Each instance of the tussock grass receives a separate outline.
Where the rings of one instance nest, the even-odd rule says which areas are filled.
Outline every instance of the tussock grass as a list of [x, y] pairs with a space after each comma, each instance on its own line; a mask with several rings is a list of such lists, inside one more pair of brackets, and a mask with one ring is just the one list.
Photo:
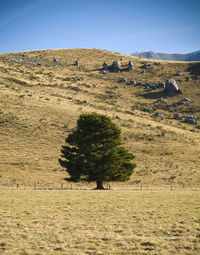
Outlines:
[[123, 254], [200, 254], [200, 209], [199, 205], [200, 195], [199, 190], [159, 191], [89, 191], [61, 191], [17, 190], [1, 191], [0, 202], [0, 253], [5, 255], [10, 254], [35, 254], [39, 255], [48, 254], [70, 254], [74, 255], [85, 254], [106, 254], [110, 255]]

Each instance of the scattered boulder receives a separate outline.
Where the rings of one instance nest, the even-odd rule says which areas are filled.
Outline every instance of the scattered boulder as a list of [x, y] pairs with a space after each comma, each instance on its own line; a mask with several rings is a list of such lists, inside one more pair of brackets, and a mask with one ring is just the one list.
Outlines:
[[158, 88], [165, 88], [165, 84], [163, 83], [158, 83], [157, 87], [158, 85]]
[[83, 81], [83, 79], [84, 78], [81, 77], [77, 78], [77, 81]]
[[137, 82], [134, 80], [130, 80], [128, 84], [131, 85], [137, 85]]
[[148, 84], [150, 83], [141, 83], [140, 85], [146, 88], [146, 89], [155, 90], [159, 89], [160, 87], [160, 85], [156, 83]]
[[188, 98], [184, 98], [183, 101], [190, 102], [192, 101]]
[[182, 120], [182, 117], [177, 113], [176, 112], [173, 116], [174, 119], [178, 120]]
[[107, 71], [106, 70], [102, 70], [101, 73], [103, 74], [107, 74]]
[[154, 65], [158, 65], [156, 66], [160, 65], [160, 62], [155, 62]]
[[156, 90], [157, 88], [157, 84], [152, 84], [148, 86], [150, 87], [151, 90]]
[[114, 61], [110, 67], [111, 68], [109, 68], [111, 72], [113, 72], [117, 73], [121, 71], [121, 62], [119, 61]]
[[191, 100], [188, 98], [184, 98], [182, 101], [178, 102], [178, 105], [184, 105], [188, 106], [191, 105]]
[[40, 62], [23, 62], [22, 64], [26, 66], [41, 66], [42, 63]]
[[183, 73], [181, 71], [177, 71], [177, 76], [183, 76]]
[[178, 93], [179, 92], [179, 88], [175, 80], [174, 79], [170, 79], [166, 81], [165, 86], [165, 91], [169, 93], [174, 93], [174, 92]]
[[160, 112], [156, 112], [155, 115], [157, 117], [163, 118], [164, 114]]
[[186, 123], [196, 125], [197, 123], [197, 117], [193, 115], [189, 116], [187, 116], [185, 120]]
[[134, 70], [134, 66], [131, 60], [130, 62], [129, 60], [128, 65], [128, 71], [133, 71]]
[[79, 66], [79, 60], [76, 60], [74, 65], [77, 66]]
[[58, 58], [54, 58], [53, 61], [55, 63], [59, 63], [59, 59]]
[[186, 76], [186, 81], [190, 81], [191, 79], [192, 78], [188, 76], [187, 78]]
[[138, 85], [146, 88], [146, 86], [150, 85], [148, 83], [144, 83], [140, 82], [139, 84], [138, 82]]
[[148, 69], [150, 66], [150, 64], [144, 63], [142, 67], [144, 69]]
[[109, 71], [109, 66], [107, 62], [104, 62], [103, 65], [103, 69], [107, 71], [108, 69]]
[[127, 81], [126, 78], [123, 77], [117, 82], [122, 83]]
[[161, 104], [166, 102], [164, 100], [160, 98], [160, 99], [157, 100], [153, 103], [161, 103]]
[[9, 62], [14, 63], [19, 63], [21, 61], [18, 59], [9, 59]]

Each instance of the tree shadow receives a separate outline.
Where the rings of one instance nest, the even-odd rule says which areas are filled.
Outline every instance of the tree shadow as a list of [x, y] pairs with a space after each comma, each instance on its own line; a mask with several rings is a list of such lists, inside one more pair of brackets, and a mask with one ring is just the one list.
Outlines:
[[199, 76], [200, 74], [200, 63], [191, 63], [188, 68], [187, 71], [189, 71], [191, 75], [195, 75]]
[[70, 177], [65, 177], [67, 178], [63, 178], [63, 180], [70, 182], [71, 182], [77, 183], [81, 180]]

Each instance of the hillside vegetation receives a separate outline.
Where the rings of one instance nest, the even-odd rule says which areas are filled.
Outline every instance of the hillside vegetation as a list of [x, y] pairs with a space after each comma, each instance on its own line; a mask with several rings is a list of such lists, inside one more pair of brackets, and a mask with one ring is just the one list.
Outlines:
[[[200, 120], [200, 81], [198, 76], [192, 72], [194, 64], [190, 63], [160, 61], [158, 65], [154, 60], [140, 59], [117, 53], [94, 49], [65, 49], [61, 50], [46, 50], [5, 54], [0, 54], [0, 181], [0, 185], [13, 185], [17, 183], [28, 186], [36, 183], [42, 186], [48, 186], [62, 183], [67, 174], [59, 165], [60, 148], [69, 132], [75, 127], [77, 119], [81, 113], [90, 113], [95, 112], [108, 115], [122, 130], [122, 139], [123, 145], [136, 155], [135, 161], [137, 167], [129, 183], [149, 184], [160, 185], [173, 183], [194, 186], [200, 184], [200, 124], [192, 125], [184, 122], [185, 116], [194, 115]], [[105, 60], [109, 64], [118, 59], [125, 65], [131, 60], [136, 68], [132, 72], [125, 71], [118, 73], [102, 73], [102, 65]], [[144, 83], [153, 84], [163, 83], [170, 78], [174, 78], [183, 93], [171, 96], [164, 92], [162, 88], [154, 90], [148, 86], [144, 86]], [[173, 113], [179, 113], [183, 120], [173, 120]], [[190, 104], [181, 104], [184, 98], [190, 98]], [[142, 66], [145, 62], [150, 63], [149, 68], [144, 70]], [[156, 117], [156, 112], [163, 113], [163, 117]], [[80, 62], [79, 66], [73, 65], [77, 58]], [[132, 80], [138, 81], [136, 85], [130, 84]], [[178, 71], [183, 72], [182, 76], [177, 76]], [[163, 98], [164, 103], [156, 100]]]

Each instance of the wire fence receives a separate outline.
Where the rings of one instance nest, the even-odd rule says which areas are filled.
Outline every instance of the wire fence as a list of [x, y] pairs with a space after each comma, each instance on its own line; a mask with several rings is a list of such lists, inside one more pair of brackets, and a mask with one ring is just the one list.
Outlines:
[[[75, 183], [63, 183], [52, 185], [45, 185], [47, 186], [40, 184], [27, 185], [23, 184], [18, 183], [14, 184], [0, 184], [0, 190], [64, 190], [94, 190], [96, 187], [94, 183], [93, 184]], [[196, 186], [173, 184], [162, 185], [142, 184], [138, 185], [132, 184], [127, 184], [109, 183], [105, 183], [104, 185], [104, 189], [107, 190], [120, 190], [141, 191], [157, 191], [166, 190], [170, 191], [177, 190], [193, 190], [200, 191], [200, 186]]]

